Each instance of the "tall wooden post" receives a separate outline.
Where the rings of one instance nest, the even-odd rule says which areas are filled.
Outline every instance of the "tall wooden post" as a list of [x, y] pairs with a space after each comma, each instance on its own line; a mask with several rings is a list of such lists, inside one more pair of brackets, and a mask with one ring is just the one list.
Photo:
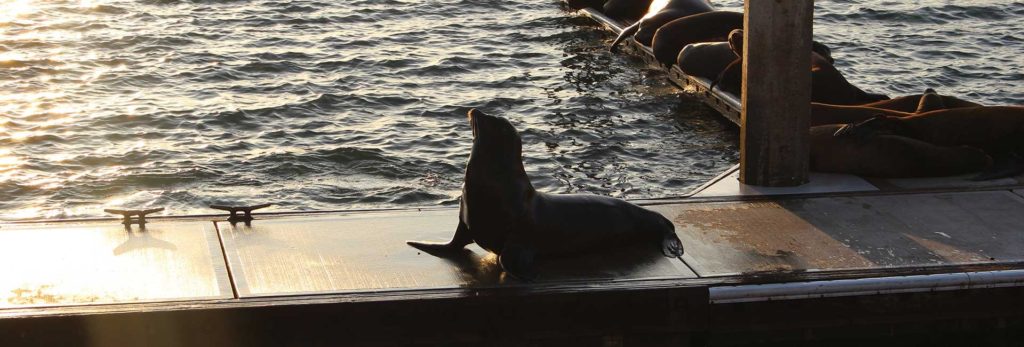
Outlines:
[[809, 132], [811, 89], [810, 59], [812, 32], [813, 0], [745, 0], [745, 28], [743, 58], [743, 68], [740, 181], [746, 184], [764, 186], [797, 186], [808, 182], [809, 160]]

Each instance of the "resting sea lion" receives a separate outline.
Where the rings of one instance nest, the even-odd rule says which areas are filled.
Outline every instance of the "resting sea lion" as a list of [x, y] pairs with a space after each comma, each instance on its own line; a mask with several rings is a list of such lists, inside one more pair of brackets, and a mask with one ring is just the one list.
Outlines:
[[1012, 152], [1024, 154], [1024, 106], [992, 106], [986, 107], [962, 108], [939, 110], [903, 117], [880, 115], [858, 123], [845, 125], [842, 130], [837, 132], [836, 136], [853, 136], [860, 137], [891, 134], [909, 137], [940, 145], [965, 145], [979, 148], [991, 153]]
[[581, 9], [586, 8], [602, 9], [606, 1], [607, 0], [566, 0], [565, 3], [568, 7], [577, 10]]
[[904, 117], [880, 115], [858, 123], [844, 125], [834, 133], [836, 137], [861, 139], [890, 135], [902, 136], [942, 146], [968, 146], [980, 149], [996, 159], [996, 166], [974, 179], [992, 179], [1018, 175], [1024, 172], [1024, 107], [1016, 106], [996, 106], [992, 107], [961, 108], [940, 110]]
[[650, 45], [658, 61], [668, 66], [675, 64], [680, 51], [688, 44], [702, 42], [725, 41], [730, 31], [743, 28], [743, 13], [724, 11], [713, 11], [693, 15], [673, 20], [658, 28]]
[[[714, 9], [707, 0], [667, 0], [667, 2], [663, 0], [652, 2], [646, 15], [640, 20], [624, 29], [611, 45], [610, 50], [615, 51], [617, 45], [631, 36], [635, 37], [636, 41], [646, 46], [650, 46], [656, 31], [665, 24], [676, 19], [696, 14], [714, 11]], [[661, 8], [654, 8], [661, 5], [665, 6]]]
[[[887, 96], [867, 93], [848, 82], [843, 75], [828, 61], [833, 61], [830, 57], [822, 56], [830, 54], [830, 50], [822, 44], [812, 45], [812, 49], [818, 50], [810, 52], [810, 66], [812, 81], [812, 102], [840, 105], [857, 105], [887, 99]], [[738, 59], [730, 65], [715, 80], [714, 86], [719, 86], [722, 90], [737, 95], [741, 94], [742, 72], [742, 60]], [[733, 30], [728, 37], [729, 46], [733, 48], [738, 58], [743, 55], [743, 30]], [[818, 51], [824, 53], [819, 55]]]
[[903, 112], [879, 108], [862, 106], [839, 105], [835, 105], [819, 103], [811, 103], [811, 126], [830, 124], [842, 124], [857, 123], [874, 117], [878, 115], [887, 115], [897, 117], [904, 117], [911, 116], [912, 113]]
[[685, 46], [680, 52], [677, 58], [677, 64], [681, 71], [687, 75], [706, 78], [714, 81], [722, 72], [739, 58], [730, 46], [729, 42], [706, 42], [702, 43], [696, 43]]
[[[886, 100], [869, 103], [860, 106], [885, 109], [910, 113], [919, 113], [923, 101], [934, 103], [934, 101], [929, 101], [921, 100], [928, 94], [926, 90], [926, 93], [895, 98], [890, 100]], [[983, 105], [954, 97], [945, 95], [937, 95], [941, 100], [942, 107], [945, 109], [972, 107], [981, 107]], [[926, 111], [931, 111], [935, 109], [929, 109]]]
[[867, 138], [835, 137], [833, 134], [844, 126], [839, 124], [813, 126], [810, 131], [810, 167], [812, 171], [852, 174], [865, 176], [894, 178], [903, 177], [932, 177], [949, 176], [980, 171], [991, 165], [991, 158], [982, 150], [967, 146], [941, 146], [911, 138], [894, 135], [881, 135]]
[[536, 192], [527, 176], [522, 161], [522, 146], [520, 137], [509, 121], [473, 109], [468, 114], [474, 137], [473, 146], [466, 172], [460, 208], [460, 220], [453, 239], [447, 243], [407, 242], [411, 246], [441, 257], [461, 250], [473, 241], [481, 247], [499, 255], [499, 262], [507, 273], [520, 278], [529, 279], [533, 277], [532, 265], [535, 257], [551, 257], [589, 251], [634, 241], [649, 242], [666, 256], [677, 257], [684, 253], [672, 223], [662, 215], [618, 199], [593, 195], [556, 195]]
[[612, 18], [627, 21], [634, 21], [639, 19], [645, 15], [653, 0], [608, 0], [603, 7], [603, 13]]

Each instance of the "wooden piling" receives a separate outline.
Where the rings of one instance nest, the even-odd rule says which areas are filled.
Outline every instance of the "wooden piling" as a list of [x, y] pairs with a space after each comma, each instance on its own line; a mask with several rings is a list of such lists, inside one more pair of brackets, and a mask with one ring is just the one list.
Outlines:
[[746, 184], [764, 186], [794, 186], [807, 183], [809, 175], [809, 138], [811, 83], [809, 55], [811, 51], [813, 0], [746, 0], [745, 5], [745, 21], [741, 132], [741, 158], [740, 181]]

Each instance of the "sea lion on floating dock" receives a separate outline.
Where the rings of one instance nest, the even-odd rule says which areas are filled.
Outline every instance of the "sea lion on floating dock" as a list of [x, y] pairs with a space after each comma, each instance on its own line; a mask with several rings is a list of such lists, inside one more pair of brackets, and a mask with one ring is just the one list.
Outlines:
[[735, 29], [743, 29], [743, 13], [724, 11], [713, 11], [693, 15], [673, 20], [660, 27], [654, 35], [651, 46], [657, 60], [668, 67], [675, 64], [681, 50], [689, 44], [703, 42], [725, 41], [730, 32]]
[[[656, 1], [652, 2], [646, 15], [638, 21], [623, 30], [610, 46], [610, 50], [615, 51], [617, 45], [632, 36], [636, 41], [645, 46], [651, 46], [654, 35], [657, 30], [664, 25], [673, 20], [696, 14], [715, 11], [707, 0], [668, 0], [667, 3]], [[664, 3], [664, 7], [659, 9], [653, 8], [656, 6]]]
[[649, 242], [669, 258], [683, 255], [683, 247], [675, 232], [675, 226], [662, 215], [622, 200], [603, 196], [578, 194], [560, 195], [536, 192], [525, 171], [522, 160], [522, 142], [516, 130], [508, 120], [473, 109], [468, 114], [474, 137], [472, 150], [466, 171], [460, 208], [460, 220], [453, 239], [447, 243], [436, 243], [409, 241], [409, 245], [441, 257], [459, 252], [467, 245], [475, 242], [481, 247], [498, 255], [501, 266], [508, 273], [518, 278], [529, 279], [534, 277], [533, 263], [535, 258], [554, 257], [590, 251], [635, 242]]
[[905, 117], [917, 114], [941, 110], [963, 108], [984, 107], [981, 105], [950, 96], [940, 95], [929, 87], [923, 94], [913, 95], [861, 105], [835, 105], [819, 103], [812, 103], [811, 125], [859, 123], [879, 115], [884, 115], [896, 117]]
[[879, 135], [896, 135], [909, 137], [940, 145], [966, 145], [982, 149], [991, 153], [1005, 152], [1009, 151], [1024, 154], [1024, 106], [991, 106], [989, 107], [959, 108], [933, 111], [904, 117], [897, 117], [886, 115], [880, 115], [858, 123], [845, 125], [842, 130], [836, 132], [836, 136], [846, 136], [865, 137]]
[[850, 174], [873, 177], [897, 178], [950, 176], [981, 171], [990, 166], [992, 160], [984, 151], [970, 146], [942, 146], [911, 138], [894, 135], [881, 135], [867, 138], [835, 137], [834, 133], [843, 127], [840, 123], [812, 127], [810, 131], [810, 167], [812, 171]]
[[603, 7], [603, 13], [612, 18], [630, 22], [638, 20], [646, 14], [653, 0], [608, 0]]
[[842, 124], [857, 123], [874, 117], [878, 115], [887, 115], [897, 117], [904, 117], [913, 115], [910, 113], [874, 107], [843, 105], [837, 105], [818, 103], [811, 103], [811, 126], [831, 124]]
[[[850, 83], [829, 61], [834, 61], [829, 55], [831, 51], [823, 44], [812, 44], [812, 51], [810, 55], [810, 69], [812, 81], [812, 102], [839, 105], [856, 105], [888, 99], [885, 95], [867, 93]], [[727, 41], [736, 54], [737, 59], [724, 70], [714, 81], [713, 86], [717, 86], [723, 90], [738, 96], [741, 92], [742, 80], [742, 59], [737, 58], [743, 55], [743, 31], [738, 29], [730, 32]]]
[[[878, 101], [861, 105], [859, 106], [878, 108], [891, 110], [910, 113], [921, 113], [922, 110], [929, 111], [935, 111], [934, 106], [926, 106], [929, 104], [934, 105], [936, 101], [928, 100], [923, 100], [930, 90], [935, 91], [929, 88], [925, 93], [900, 97], [889, 100]], [[941, 99], [942, 109], [967, 108], [984, 106], [979, 104], [951, 96], [938, 94], [935, 94]], [[922, 106], [922, 102], [926, 103], [923, 110]]]
[[995, 106], [991, 107], [958, 108], [933, 111], [904, 117], [880, 115], [858, 123], [844, 125], [834, 133], [834, 137], [859, 139], [872, 138], [880, 136], [900, 136], [914, 139], [941, 146], [968, 146], [982, 150], [996, 160], [995, 166], [974, 179], [980, 180], [1000, 178], [1018, 175], [1024, 172], [1024, 107], [1016, 106]]
[[576, 10], [587, 8], [602, 9], [604, 5], [607, 0], [565, 0], [565, 4], [570, 8]]

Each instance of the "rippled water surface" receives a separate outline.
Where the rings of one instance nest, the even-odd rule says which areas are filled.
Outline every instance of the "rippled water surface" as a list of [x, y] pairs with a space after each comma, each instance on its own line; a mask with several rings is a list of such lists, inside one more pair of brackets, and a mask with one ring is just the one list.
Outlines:
[[[0, 219], [98, 216], [103, 206], [168, 207], [167, 214], [205, 213], [207, 204], [274, 202], [277, 210], [342, 209], [456, 204], [472, 138], [464, 115], [470, 106], [510, 118], [523, 135], [527, 170], [538, 189], [550, 192], [588, 192], [631, 199], [681, 195], [738, 161], [736, 131], [704, 107], [680, 95], [635, 59], [605, 53], [609, 36], [586, 20], [561, 9], [557, 0], [492, 1], [471, 0], [255, 1], [0, 0]], [[897, 94], [915, 93], [927, 87], [990, 104], [1021, 103], [1024, 3], [1003, 1], [862, 1], [818, 2], [815, 35], [832, 46], [842, 72], [869, 91]], [[718, 5], [734, 10], [742, 3], [729, 0]]]

